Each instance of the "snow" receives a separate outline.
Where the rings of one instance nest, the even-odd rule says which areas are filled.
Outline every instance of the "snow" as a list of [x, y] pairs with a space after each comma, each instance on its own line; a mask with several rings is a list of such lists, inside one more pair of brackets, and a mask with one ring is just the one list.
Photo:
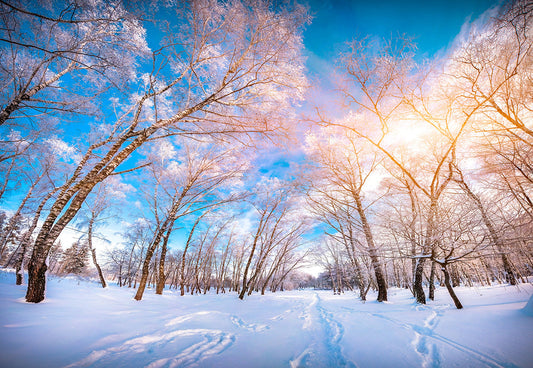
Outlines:
[[352, 292], [337, 296], [328, 291], [309, 290], [271, 293], [264, 296], [254, 295], [242, 301], [234, 294], [180, 295], [172, 289], [159, 296], [149, 289], [141, 303], [133, 300], [134, 290], [112, 286], [103, 290], [97, 283], [70, 278], [48, 278], [46, 300], [38, 304], [24, 303], [25, 286], [14, 286], [15, 275], [11, 272], [0, 272], [0, 367], [11, 367], [289, 367], [533, 367], [533, 314], [533, 285], [523, 284], [516, 287], [502, 285], [476, 288], [459, 287], [455, 290], [466, 308], [457, 311], [444, 288], [437, 288], [436, 300], [425, 305], [415, 304], [408, 290], [390, 289], [387, 303], [370, 302], [362, 303]]
[[523, 312], [528, 315], [532, 317], [533, 317], [533, 295], [532, 295], [526, 305], [523, 309]]

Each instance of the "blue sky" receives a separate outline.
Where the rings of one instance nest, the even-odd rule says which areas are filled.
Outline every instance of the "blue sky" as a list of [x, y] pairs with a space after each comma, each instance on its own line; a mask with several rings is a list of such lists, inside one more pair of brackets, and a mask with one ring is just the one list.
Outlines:
[[344, 43], [356, 37], [374, 36], [381, 37], [387, 37], [398, 34], [405, 34], [415, 39], [420, 56], [430, 57], [439, 51], [446, 48], [460, 31], [462, 26], [465, 22], [474, 20], [485, 11], [500, 2], [493, 0], [408, 0], [404, 1], [384, 0], [379, 1], [322, 0], [307, 0], [314, 18], [304, 34], [304, 41], [309, 56], [308, 65], [311, 72], [320, 73], [320, 61], [332, 61], [342, 48]]
[[[322, 89], [321, 95], [331, 87], [329, 82], [331, 73], [335, 60], [348, 42], [357, 37], [389, 37], [403, 33], [412, 38], [417, 45], [417, 57], [430, 58], [446, 51], [466, 22], [472, 22], [487, 10], [501, 2], [496, 0], [445, 0], [425, 1], [415, 0], [401, 1], [387, 0], [383, 1], [339, 0], [306, 0], [313, 18], [303, 34], [310, 79], [315, 88], [317, 80]], [[270, 154], [257, 162], [260, 173], [270, 176], [281, 176], [294, 169], [288, 161], [299, 161], [303, 159], [302, 153], [297, 149], [288, 154], [282, 150], [269, 150]]]

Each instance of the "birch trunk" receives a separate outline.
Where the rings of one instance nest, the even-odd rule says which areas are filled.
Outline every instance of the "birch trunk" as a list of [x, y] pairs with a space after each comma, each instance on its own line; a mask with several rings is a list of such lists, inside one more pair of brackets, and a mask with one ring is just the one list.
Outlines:
[[158, 274], [156, 288], [156, 294], [162, 295], [165, 285], [166, 279], [165, 270], [164, 272], [165, 266], [165, 261], [166, 257], [168, 240], [171, 233], [170, 228], [166, 234], [163, 240], [160, 257], [159, 262]]

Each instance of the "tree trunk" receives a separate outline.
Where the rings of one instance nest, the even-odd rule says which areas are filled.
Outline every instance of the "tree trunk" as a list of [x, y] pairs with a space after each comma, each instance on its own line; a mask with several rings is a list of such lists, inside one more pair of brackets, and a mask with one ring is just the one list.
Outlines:
[[93, 211], [91, 218], [89, 222], [88, 231], [88, 245], [91, 252], [93, 263], [95, 266], [97, 270], [99, 276], [100, 282], [103, 288], [106, 288], [107, 286], [103, 273], [100, 266], [97, 261], [96, 254], [96, 250], [93, 248], [92, 243], [92, 236], [94, 223], [95, 219], [95, 215]]
[[102, 286], [102, 288], [106, 288], [107, 286], [106, 281], [105, 279], [101, 268], [97, 261], [96, 255], [96, 251], [95, 249], [91, 247], [91, 252], [93, 263], [95, 266], [97, 270], [100, 282]]
[[418, 258], [416, 263], [413, 287], [413, 292], [415, 296], [417, 302], [421, 304], [426, 304], [425, 293], [423, 287], [423, 274], [425, 258]]
[[429, 294], [428, 296], [430, 300], [434, 301], [435, 285], [436, 263], [434, 262], [431, 263], [431, 268], [429, 282]]
[[185, 274], [186, 256], [188, 249], [194, 233], [196, 227], [200, 221], [203, 216], [204, 215], [200, 215], [196, 220], [188, 236], [185, 247], [182, 254], [181, 270], [180, 275], [180, 295], [184, 297], [185, 291]]
[[434, 245], [433, 237], [434, 235], [434, 227], [435, 219], [437, 208], [437, 201], [438, 197], [434, 195], [432, 196], [430, 206], [429, 213], [425, 238], [424, 242], [425, 242], [422, 250], [423, 254], [417, 260], [415, 271], [415, 279], [413, 285], [413, 291], [415, 295], [416, 301], [421, 304], [426, 304], [425, 293], [423, 289], [423, 275], [425, 259], [426, 255], [433, 249]]
[[270, 217], [279, 203], [274, 205], [267, 215], [268, 210], [264, 210], [261, 217], [253, 242], [251, 251], [243, 273], [242, 289], [239, 295], [239, 299], [243, 300], [248, 288], [248, 281], [247, 279], [249, 270], [259, 238], [263, 231]]
[[248, 271], [250, 266], [255, 249], [255, 243], [254, 243], [248, 260], [246, 265], [245, 268], [243, 276], [242, 287], [241, 291], [239, 295], [239, 299], [243, 300], [248, 288], [247, 283], [248, 283], [247, 278]]
[[[148, 280], [150, 262], [153, 255], [165, 234], [170, 235], [172, 227], [174, 223], [176, 214], [179, 209], [180, 203], [187, 191], [185, 188], [181, 193], [178, 199], [174, 201], [171, 209], [167, 217], [161, 226], [158, 225], [151, 244], [148, 248], [142, 270], [141, 278], [137, 292], [134, 298], [136, 300], [141, 300]], [[153, 276], [157, 278], [157, 265], [153, 264], [155, 268]], [[163, 280], [164, 278], [164, 268], [163, 270]], [[164, 266], [164, 259], [163, 261], [163, 268]]]
[[0, 199], [3, 198], [4, 193], [5, 193], [9, 183], [11, 176], [11, 172], [16, 165], [16, 157], [12, 157], [10, 165], [9, 168], [2, 173], [4, 177], [4, 180], [1, 187], [0, 188]]
[[25, 242], [21, 244], [21, 250], [16, 260], [15, 266], [16, 274], [16, 285], [22, 285], [23, 281], [24, 265], [25, 255], [26, 253], [27, 243]]
[[120, 264], [119, 267], [118, 277], [118, 281], [119, 287], [122, 287], [122, 264]]
[[256, 246], [258, 238], [258, 235], [257, 235], [252, 246], [252, 248], [246, 265], [245, 268], [243, 276], [242, 287], [241, 291], [239, 295], [239, 299], [243, 300], [248, 288], [248, 282], [247, 278], [249, 269], [252, 261]]
[[350, 226], [349, 233], [349, 237], [344, 239], [346, 243], [346, 248], [350, 257], [349, 257], [354, 269], [356, 277], [357, 286], [360, 293], [360, 297], [362, 301], [366, 301], [366, 295], [368, 290], [365, 286], [365, 282], [362, 271], [361, 266], [356, 256], [355, 245], [354, 246], [355, 241], [352, 229]]
[[32, 258], [28, 266], [28, 287], [26, 295], [26, 302], [38, 303], [44, 300], [45, 294], [46, 276], [47, 266], [45, 262], [37, 259]]
[[444, 282], [449, 293], [457, 309], [462, 309], [463, 307], [457, 296], [454, 291], [452, 286], [450, 282], [450, 277], [449, 273], [446, 268], [446, 265], [442, 265], [442, 270], [444, 274]]
[[353, 193], [356, 204], [357, 209], [365, 236], [369, 253], [371, 259], [371, 263], [374, 270], [375, 275], [378, 289], [378, 294], [377, 301], [380, 302], [387, 301], [387, 285], [377, 252], [374, 241], [370, 226], [367, 220], [362, 203], [360, 198], [359, 193]]
[[162, 295], [165, 286], [166, 278], [164, 270], [165, 266], [165, 261], [166, 257], [168, 240], [171, 232], [170, 228], [164, 237], [160, 256], [158, 274], [156, 288], [156, 294]]
[[96, 183], [91, 183], [86, 186], [83, 186], [72, 200], [64, 214], [57, 220], [62, 211], [67, 205], [72, 195], [60, 195], [60, 197], [54, 204], [41, 228], [34, 245], [30, 262], [28, 267], [32, 269], [28, 274], [29, 281], [26, 296], [26, 301], [36, 303], [44, 300], [44, 293], [46, 286], [46, 279], [45, 274], [47, 267], [45, 263], [48, 255], [53, 244], [67, 225], [74, 217], [81, 207], [84, 201]]
[[[31, 237], [37, 226], [42, 211], [46, 203], [59, 188], [55, 188], [55, 189], [49, 192], [41, 201], [34, 214], [33, 220], [21, 241], [23, 250], [21, 257], [18, 261], [20, 261], [20, 266], [22, 269], [22, 273], [24, 270], [24, 262], [26, 255], [26, 249], [29, 244]], [[20, 281], [17, 275], [16, 285], [21, 285], [23, 281], [23, 274], [20, 275]]]
[[452, 270], [451, 275], [452, 287], [456, 287], [460, 286], [460, 278], [459, 273], [456, 266], [453, 266], [451, 272]]
[[148, 279], [151, 259], [155, 251], [157, 244], [153, 244], [148, 247], [143, 264], [141, 273], [141, 277], [137, 291], [134, 297], [135, 300], [140, 301], [142, 298]]

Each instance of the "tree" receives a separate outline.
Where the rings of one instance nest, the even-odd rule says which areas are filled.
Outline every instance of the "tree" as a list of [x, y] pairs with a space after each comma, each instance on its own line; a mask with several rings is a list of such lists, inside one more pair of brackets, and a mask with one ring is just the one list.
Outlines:
[[185, 291], [185, 281], [186, 283], [185, 274], [185, 270], [187, 253], [193, 237], [195, 230], [203, 216], [204, 215], [208, 213], [206, 212], [202, 215], [197, 217], [189, 233], [184, 249], [182, 253], [182, 259], [180, 267], [181, 268], [180, 273], [180, 295], [184, 297]]
[[8, 244], [17, 244], [21, 235], [23, 224], [23, 217], [20, 213], [16, 213], [12, 216], [11, 216], [4, 227], [1, 232], [0, 255], [0, 260], [3, 256], [5, 251], [7, 250]]
[[493, 222], [490, 218], [486, 208], [481, 199], [476, 193], [474, 193], [466, 181], [461, 170], [457, 167], [454, 168], [457, 173], [457, 177], [455, 180], [475, 205], [481, 215], [484, 224], [490, 236], [491, 242], [501, 256], [503, 267], [506, 275], [505, 276], [506, 280], [512, 285], [516, 285], [517, 281], [504, 248], [503, 242], [495, 228]]
[[85, 202], [85, 206], [80, 213], [78, 225], [79, 228], [87, 228], [86, 234], [87, 238], [87, 246], [91, 254], [92, 261], [97, 271], [100, 282], [104, 289], [107, 285], [102, 269], [97, 259], [95, 247], [93, 245], [93, 241], [97, 227], [104, 223], [106, 219], [101, 216], [107, 212], [108, 214], [112, 204], [110, 199], [119, 200], [125, 197], [124, 191], [130, 190], [128, 186], [122, 183], [113, 176], [97, 186], [92, 196], [89, 196]]
[[[25, 181], [27, 184], [27, 190], [25, 194], [14, 213], [11, 220], [6, 227], [0, 236], [0, 258], [9, 240], [13, 233], [18, 231], [20, 227], [19, 222], [25, 212], [33, 212], [32, 210], [28, 211], [28, 208], [32, 201], [43, 196], [43, 192], [54, 191], [50, 189], [53, 185], [50, 179], [52, 173], [57, 167], [54, 156], [47, 147], [43, 145], [39, 145], [39, 160], [32, 157], [24, 157], [25, 165], [24, 169], [18, 173], [21, 182]], [[20, 263], [23, 260], [28, 241], [32, 234], [36, 226], [32, 223], [26, 233], [21, 237], [20, 245], [23, 249], [19, 252], [20, 258]], [[40, 213], [44, 204], [40, 204], [34, 211]], [[50, 196], [44, 196], [50, 198]]]
[[[23, 116], [39, 117], [42, 113], [69, 112], [88, 112], [95, 94], [103, 93], [110, 85], [120, 86], [130, 78], [136, 55], [140, 52], [148, 52], [139, 22], [125, 7], [121, 2], [115, 1], [111, 3], [65, 2], [55, 2], [52, 10], [43, 2], [28, 2], [13, 0], [0, 2], [0, 9], [2, 60], [0, 71], [3, 80], [0, 116], [0, 125], [9, 123], [20, 126], [18, 120]], [[78, 79], [91, 83], [72, 83]]]
[[[241, 275], [242, 279], [239, 297], [242, 300], [246, 294], [250, 295], [255, 289], [259, 290], [261, 284], [264, 284], [261, 288], [263, 292], [269, 281], [275, 279], [275, 274], [279, 274], [279, 281], [285, 279], [287, 271], [295, 268], [300, 263], [301, 259], [291, 264], [292, 252], [298, 247], [300, 238], [306, 228], [307, 219], [302, 215], [298, 200], [298, 192], [294, 186], [284, 181], [277, 179], [262, 178], [253, 189], [256, 195], [251, 203], [253, 208], [252, 214], [256, 216], [251, 232], [243, 240], [247, 246], [243, 249], [245, 265]], [[287, 270], [283, 271], [283, 266], [288, 266]], [[276, 286], [270, 289], [275, 290]]]
[[276, 223], [276, 214], [281, 213], [281, 217], [285, 211], [282, 204], [282, 198], [285, 196], [283, 192], [278, 190], [279, 191], [274, 190], [274, 192], [270, 191], [263, 194], [265, 198], [256, 206], [254, 206], [259, 216], [255, 232], [252, 236], [250, 248], [245, 267], [242, 276], [242, 287], [239, 294], [239, 299], [243, 300], [250, 286], [249, 274], [253, 259], [257, 249], [261, 242], [260, 240], [264, 233], [268, 225], [272, 222]]
[[85, 272], [87, 266], [89, 261], [89, 249], [86, 244], [79, 241], [77, 241], [64, 251], [63, 255], [62, 264], [62, 274], [74, 274], [79, 275]]
[[[463, 89], [451, 83], [448, 76], [453, 70], [453, 63], [446, 65], [444, 74], [439, 69], [443, 66], [416, 67], [413, 58], [413, 45], [409, 39], [401, 38], [379, 43], [367, 40], [357, 40], [351, 43], [348, 51], [341, 58], [345, 70], [340, 87], [344, 103], [348, 108], [345, 118], [336, 120], [319, 115], [322, 125], [340, 127], [369, 143], [384, 159], [383, 163], [393, 176], [408, 180], [428, 201], [427, 211], [424, 215], [424, 232], [420, 252], [415, 258], [413, 291], [418, 302], [425, 303], [425, 294], [423, 288], [423, 272], [426, 259], [430, 259], [435, 247], [436, 211], [441, 197], [451, 182], [458, 143], [478, 112], [488, 103], [489, 97], [474, 100], [464, 96]], [[413, 148], [400, 143], [398, 137], [402, 129], [416, 128], [418, 124], [426, 131], [419, 131], [431, 140], [431, 157], [423, 157]], [[422, 164], [423, 170], [418, 169]]]
[[235, 150], [216, 149], [212, 147], [207, 149], [189, 144], [180, 151], [183, 161], [179, 163], [173, 160], [168, 162], [168, 166], [153, 164], [151, 168], [155, 183], [152, 203], [155, 220], [155, 232], [146, 253], [141, 274], [141, 278], [135, 299], [141, 301], [147, 281], [150, 263], [156, 249], [161, 246], [157, 287], [156, 293], [161, 294], [163, 290], [165, 277], [164, 266], [168, 242], [177, 221], [189, 214], [218, 207], [224, 203], [235, 200], [236, 196], [223, 197], [220, 192], [228, 182], [237, 177], [242, 171], [245, 161], [237, 162], [234, 158], [236, 154]]
[[533, 99], [530, 92], [533, 85], [530, 71], [533, 64], [533, 40], [531, 36], [533, 7], [529, 1], [518, 0], [506, 4], [493, 13], [493, 18], [485, 25], [474, 24], [471, 28], [470, 32], [453, 56], [455, 64], [454, 70], [465, 97], [475, 103], [482, 103], [479, 117], [473, 122], [472, 137], [476, 140], [472, 146], [479, 154], [483, 167], [473, 179], [466, 178], [458, 167], [456, 180], [480, 213], [493, 245], [500, 254], [507, 282], [514, 285], [517, 281], [506, 253], [501, 235], [496, 230], [486, 205], [471, 183], [481, 178], [486, 179], [485, 184], [516, 201], [519, 207], [518, 212], [513, 206], [507, 205], [509, 214], [508, 222], [517, 225], [523, 217], [515, 214], [522, 211], [531, 216], [532, 202], [528, 194], [533, 185], [531, 154], [533, 147], [533, 132], [528, 121], [532, 119]]
[[[321, 132], [322, 139], [315, 136], [309, 138], [309, 145], [314, 151], [314, 157], [319, 166], [318, 176], [323, 180], [313, 180], [312, 193], [309, 197], [320, 218], [326, 221], [335, 231], [339, 232], [342, 244], [346, 246], [351, 257], [355, 272], [359, 269], [356, 256], [352, 250], [356, 240], [353, 231], [355, 221], [359, 230], [363, 234], [366, 244], [363, 248], [366, 255], [370, 258], [378, 290], [378, 301], [387, 301], [387, 285], [383, 268], [369, 218], [369, 207], [373, 200], [367, 200], [368, 204], [364, 204], [365, 198], [364, 188], [375, 173], [381, 161], [378, 155], [364, 147], [364, 141], [358, 141], [357, 138], [348, 134], [344, 136], [335, 136], [335, 131], [328, 131], [324, 128]], [[360, 296], [364, 298], [364, 293]]]
[[[54, 241], [76, 214], [95, 185], [111, 175], [121, 173], [117, 170], [140, 146], [168, 135], [180, 135], [188, 137], [207, 135], [218, 138], [273, 132], [279, 128], [274, 122], [282, 122], [292, 107], [290, 102], [301, 98], [304, 85], [301, 31], [303, 24], [308, 21], [306, 10], [298, 5], [274, 6], [261, 2], [251, 7], [240, 2], [220, 3], [194, 1], [177, 6], [176, 24], [169, 24], [167, 34], [160, 49], [152, 53], [151, 72], [135, 80], [140, 91], [128, 101], [123, 101], [122, 113], [115, 123], [100, 130], [80, 158], [79, 164], [62, 186], [62, 189], [53, 203], [36, 239], [29, 265], [29, 280], [26, 298], [27, 302], [40, 302], [44, 297], [46, 264], [45, 260]], [[139, 21], [135, 19], [134, 28], [139, 36], [144, 32]], [[145, 44], [141, 37], [139, 44]]]

